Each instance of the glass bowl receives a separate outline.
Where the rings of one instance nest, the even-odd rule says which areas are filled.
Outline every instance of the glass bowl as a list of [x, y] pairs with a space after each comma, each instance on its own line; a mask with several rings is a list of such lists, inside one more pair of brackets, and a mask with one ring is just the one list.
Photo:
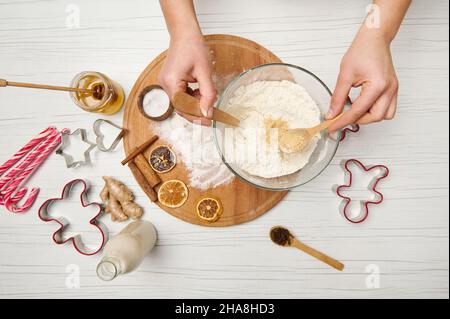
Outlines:
[[[337, 150], [341, 136], [340, 132], [329, 135], [326, 131], [321, 133], [321, 137], [314, 151], [309, 160], [308, 164], [296, 172], [289, 175], [273, 178], [264, 178], [250, 174], [239, 167], [225, 150], [227, 143], [225, 143], [225, 133], [227, 126], [218, 122], [213, 123], [216, 146], [223, 161], [235, 175], [251, 185], [261, 188], [269, 190], [281, 191], [291, 189], [307, 183], [320, 175], [325, 168], [329, 165]], [[297, 83], [305, 88], [320, 109], [322, 121], [329, 108], [331, 95], [331, 91], [319, 78], [309, 71], [298, 66], [282, 63], [273, 63], [257, 66], [243, 73], [230, 82], [217, 102], [218, 107], [226, 111], [229, 99], [233, 96], [236, 90], [243, 85], [248, 85], [257, 81], [279, 81], [286, 80]]]

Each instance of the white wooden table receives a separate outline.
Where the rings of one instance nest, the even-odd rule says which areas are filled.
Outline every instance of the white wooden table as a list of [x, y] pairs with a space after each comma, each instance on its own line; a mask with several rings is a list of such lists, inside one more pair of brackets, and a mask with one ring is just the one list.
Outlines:
[[[204, 298], [244, 297], [307, 298], [384, 298], [449, 297], [449, 290], [449, 152], [449, 74], [448, 70], [449, 34], [448, 1], [418, 1], [414, 3], [393, 46], [393, 53], [401, 85], [398, 116], [395, 120], [364, 128], [343, 143], [329, 168], [316, 180], [290, 193], [285, 200], [264, 216], [247, 224], [221, 229], [202, 228], [175, 219], [149, 202], [127, 169], [119, 164], [123, 156], [122, 146], [113, 154], [95, 153], [93, 167], [67, 170], [61, 157], [52, 156], [27, 184], [41, 186], [41, 192], [37, 202], [27, 214], [13, 215], [0, 206], [0, 297], [5, 298], [71, 297]], [[33, 1], [0, 0], [0, 77], [18, 81], [66, 84], [77, 73], [84, 70], [100, 70], [120, 82], [128, 92], [144, 67], [168, 45], [168, 36], [157, 0], [109, 1], [105, 0]], [[197, 1], [199, 19], [205, 33], [229, 33], [249, 38], [260, 43], [288, 62], [310, 69], [332, 87], [335, 82], [340, 60], [365, 14], [366, 1], [349, 0], [343, 1], [204, 1]], [[95, 268], [100, 257], [79, 256], [71, 247], [53, 245], [50, 236], [56, 225], [42, 223], [37, 216], [37, 208], [44, 199], [57, 195], [65, 182], [77, 177], [87, 178], [93, 187], [91, 199], [97, 201], [104, 174], [113, 175], [129, 184], [146, 210], [145, 218], [154, 223], [159, 233], [158, 245], [136, 272], [106, 284], [95, 277]], [[83, 112], [72, 104], [67, 94], [10, 88], [0, 90], [0, 162], [4, 161], [38, 131], [51, 124], [72, 129], [79, 127], [90, 128], [97, 116]], [[388, 165], [392, 171], [391, 177], [380, 185], [387, 199], [381, 206], [373, 208], [368, 221], [361, 225], [348, 224], [338, 212], [339, 200], [330, 187], [343, 181], [340, 160], [357, 157], [368, 164], [379, 163]], [[274, 246], [267, 237], [268, 230], [275, 224], [285, 224], [307, 243], [344, 262], [347, 268], [341, 274], [299, 252]], [[109, 217], [104, 219], [112, 235], [123, 227], [110, 222]], [[121, 113], [111, 119], [121, 123]], [[79, 28], [75, 19], [79, 9]], [[79, 280], [70, 280], [79, 272]]]

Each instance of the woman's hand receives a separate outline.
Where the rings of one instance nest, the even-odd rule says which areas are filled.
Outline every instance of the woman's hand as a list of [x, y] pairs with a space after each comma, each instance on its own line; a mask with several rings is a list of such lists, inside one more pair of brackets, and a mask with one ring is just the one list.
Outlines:
[[361, 91], [359, 96], [355, 100], [346, 114], [330, 127], [330, 133], [355, 123], [360, 124], [367, 124], [387, 120], [394, 118], [397, 107], [398, 81], [394, 68], [390, 51], [390, 41], [379, 32], [371, 32], [371, 30], [361, 30], [358, 34], [348, 51], [343, 58], [336, 86], [332, 96], [330, 110], [326, 117], [329, 119], [333, 118], [342, 112], [352, 87], [361, 87]]
[[159, 81], [161, 85], [171, 98], [177, 91], [187, 91], [189, 83], [198, 83], [199, 87], [198, 93], [195, 97], [199, 97], [201, 110], [204, 117], [202, 118], [194, 117], [187, 114], [181, 114], [190, 121], [199, 122], [204, 125], [211, 125], [211, 120], [213, 108], [217, 93], [212, 80], [212, 73], [209, 49], [205, 43], [201, 34], [191, 36], [171, 39], [171, 43], [168, 51], [167, 58], [159, 74]]

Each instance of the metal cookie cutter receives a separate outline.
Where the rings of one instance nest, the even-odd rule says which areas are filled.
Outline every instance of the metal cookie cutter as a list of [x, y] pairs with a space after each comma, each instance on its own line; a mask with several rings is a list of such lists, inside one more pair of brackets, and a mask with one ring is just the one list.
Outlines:
[[[389, 176], [390, 172], [388, 168], [384, 165], [375, 165], [367, 167], [358, 160], [354, 159], [348, 159], [350, 160], [343, 161], [342, 165], [347, 174], [348, 182], [347, 184], [337, 186], [335, 189], [337, 195], [343, 199], [343, 206], [341, 210], [344, 217], [349, 221], [353, 223], [360, 223], [366, 220], [369, 214], [369, 205], [371, 204], [378, 205], [382, 203], [384, 199], [383, 194], [377, 190], [378, 183], [382, 180]], [[349, 166], [352, 163], [356, 164], [366, 172], [376, 169], [381, 169], [382, 171], [381, 175], [373, 179], [373, 180], [369, 185], [368, 189], [373, 191], [377, 196], [377, 198], [373, 200], [361, 201], [361, 212], [355, 217], [351, 217], [348, 210], [351, 202], [353, 202], [351, 198], [342, 194], [343, 190], [351, 187], [353, 182], [353, 174], [349, 167]]]
[[[52, 236], [53, 241], [57, 244], [64, 244], [68, 242], [72, 243], [77, 252], [83, 255], [89, 256], [94, 255], [101, 251], [107, 240], [107, 232], [103, 225], [99, 224], [98, 218], [103, 214], [103, 208], [101, 204], [95, 202], [91, 203], [87, 203], [86, 194], [88, 187], [86, 181], [79, 179], [75, 179], [66, 184], [63, 189], [60, 197], [49, 199], [42, 204], [38, 211], [38, 215], [41, 220], [45, 222], [49, 222], [53, 221], [57, 222], [60, 226], [57, 231], [54, 232]], [[64, 240], [62, 234], [69, 224], [66, 219], [60, 217], [56, 218], [50, 217], [49, 210], [53, 202], [66, 199], [70, 193], [71, 188], [78, 183], [82, 184], [83, 189], [80, 195], [80, 201], [83, 207], [94, 206], [98, 207], [98, 213], [88, 222], [100, 231], [102, 239], [99, 248], [93, 251], [86, 248], [80, 235], [70, 237]]]
[[[345, 140], [349, 132], [350, 133], [356, 133], [360, 130], [360, 126], [357, 124], [350, 124], [350, 125], [346, 127], [341, 130], [339, 136], [339, 140], [337, 141], [341, 142]], [[350, 108], [352, 101], [349, 96], [346, 101], [345, 108], [346, 109]]]
[[359, 131], [360, 130], [360, 126], [357, 124], [351, 124], [351, 125], [345, 128], [341, 131], [341, 136], [339, 142], [342, 142], [346, 138], [348, 133], [355, 133]]
[[[87, 137], [86, 130], [80, 128], [71, 133], [62, 134], [61, 146], [56, 150], [56, 154], [63, 156], [65, 160], [67, 168], [71, 168], [91, 164], [90, 152], [97, 146], [93, 142], [88, 141]], [[76, 136], [78, 135], [84, 143], [89, 144], [89, 148], [84, 151], [84, 161], [74, 161], [71, 155], [64, 152], [65, 148], [70, 145], [70, 136]]]
[[[94, 122], [93, 126], [93, 130], [96, 137], [97, 148], [101, 151], [104, 152], [109, 152], [114, 150], [117, 146], [120, 141], [126, 133], [126, 129], [123, 128], [119, 126], [108, 120], [102, 119], [98, 119]], [[121, 131], [119, 133], [116, 137], [110, 146], [106, 147], [104, 144], [104, 135], [101, 131], [101, 128], [100, 128], [102, 124], [106, 124], [114, 127]]]

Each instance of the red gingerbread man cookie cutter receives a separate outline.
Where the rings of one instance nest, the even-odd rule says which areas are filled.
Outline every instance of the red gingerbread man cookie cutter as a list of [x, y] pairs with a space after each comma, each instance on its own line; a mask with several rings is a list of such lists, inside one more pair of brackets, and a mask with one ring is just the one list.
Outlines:
[[[357, 224], [357, 223], [361, 223], [366, 220], [369, 214], [369, 204], [378, 205], [382, 203], [384, 199], [383, 194], [377, 190], [379, 182], [389, 176], [390, 172], [387, 166], [378, 164], [379, 165], [365, 166], [363, 163], [356, 159], [350, 159], [343, 162], [342, 165], [347, 174], [348, 178], [348, 183], [343, 185], [339, 185], [335, 190], [338, 196], [342, 198], [344, 203], [342, 210], [342, 214], [349, 222]], [[378, 176], [374, 178], [372, 182], [369, 186], [369, 190], [371, 190], [376, 194], [377, 198], [373, 200], [361, 201], [361, 212], [354, 218], [350, 216], [349, 207], [352, 200], [351, 198], [342, 194], [343, 190], [351, 187], [353, 182], [353, 174], [349, 167], [350, 163], [354, 163], [366, 172], [368, 172], [372, 170], [381, 169], [382, 173]]]
[[[60, 197], [48, 199], [39, 207], [38, 215], [41, 220], [45, 222], [49, 222], [53, 221], [59, 224], [61, 226], [52, 234], [52, 240], [59, 245], [71, 242], [76, 251], [83, 255], [88, 256], [94, 255], [100, 252], [107, 240], [107, 232], [99, 222], [98, 219], [103, 213], [103, 208], [101, 204], [95, 202], [87, 203], [86, 194], [88, 190], [88, 184], [83, 179], [75, 179], [66, 184], [63, 189]], [[62, 234], [69, 224], [64, 218], [54, 218], [50, 216], [49, 211], [51, 204], [57, 201], [63, 200], [67, 198], [72, 187], [77, 184], [81, 184], [83, 188], [80, 194], [80, 201], [83, 208], [90, 206], [98, 206], [98, 212], [94, 217], [89, 220], [89, 223], [97, 228], [101, 235], [101, 242], [99, 248], [92, 251], [86, 248], [80, 235], [73, 236], [63, 240]]]

